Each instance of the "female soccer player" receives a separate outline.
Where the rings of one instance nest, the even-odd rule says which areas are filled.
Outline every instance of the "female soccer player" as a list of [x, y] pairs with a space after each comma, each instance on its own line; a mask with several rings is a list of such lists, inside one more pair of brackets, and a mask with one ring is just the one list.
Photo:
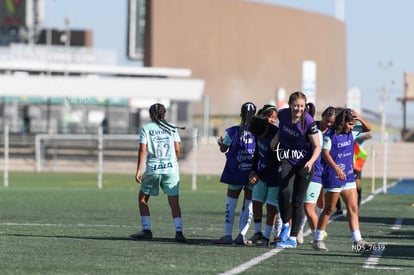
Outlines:
[[[276, 141], [274, 145], [280, 165], [279, 170], [280, 181], [279, 198], [279, 204], [283, 225], [276, 247], [296, 248], [297, 244], [297, 235], [300, 229], [300, 225], [304, 215], [303, 204], [304, 199], [313, 171], [313, 165], [320, 154], [321, 148], [318, 136], [318, 130], [313, 117], [306, 111], [306, 95], [299, 91], [291, 94], [288, 102], [289, 108], [279, 110], [278, 116], [279, 124], [279, 130]], [[289, 220], [293, 221], [290, 228]]]
[[324, 136], [322, 151], [322, 156], [325, 163], [323, 169], [322, 180], [325, 193], [325, 206], [319, 218], [317, 228], [314, 235], [313, 246], [316, 250], [328, 251], [323, 238], [323, 234], [325, 231], [329, 220], [334, 210], [340, 195], [347, 206], [349, 227], [351, 231], [354, 244], [353, 248], [357, 251], [367, 249], [371, 245], [363, 240], [361, 235], [359, 226], [357, 194], [353, 168], [354, 148], [354, 140], [359, 131], [353, 131], [355, 122], [359, 121], [362, 125], [362, 132], [366, 132], [371, 130], [370, 124], [363, 119], [355, 110], [347, 109], [343, 109], [336, 117], [334, 125]]
[[[272, 229], [274, 228], [278, 207], [278, 198], [279, 184], [277, 174], [277, 159], [275, 155], [275, 152], [271, 146], [272, 139], [273, 139], [278, 131], [278, 127], [270, 123], [267, 118], [256, 117], [252, 119], [248, 129], [256, 136], [256, 146], [254, 162], [252, 171], [250, 172], [249, 179], [250, 184], [253, 185], [253, 196], [252, 194], [253, 207], [254, 227], [255, 233], [249, 241], [252, 245], [254, 243], [258, 246], [268, 246]], [[267, 211], [265, 229], [263, 235], [261, 230], [262, 220], [262, 207], [265, 202]]]
[[[321, 180], [322, 173], [321, 154], [317, 160], [314, 164], [314, 172], [307, 190], [304, 201], [304, 210], [306, 215], [303, 219], [301, 224], [301, 228], [297, 236], [297, 241], [299, 244], [303, 243], [303, 229], [307, 220], [313, 236], [313, 234], [317, 225], [319, 215], [324, 207], [324, 194], [322, 186], [322, 178]], [[332, 106], [328, 107], [322, 112], [320, 121], [316, 121], [318, 128], [318, 134], [321, 145], [323, 142], [323, 135], [333, 124], [335, 120], [336, 112], [336, 108]], [[307, 108], [308, 112], [313, 116], [314, 116], [316, 108], [312, 103], [308, 103]], [[326, 239], [327, 234], [325, 234]]]
[[[138, 197], [139, 208], [141, 219], [142, 231], [129, 236], [137, 240], [151, 240], [152, 238], [150, 213], [148, 204], [150, 196], [158, 196], [160, 187], [168, 197], [168, 202], [171, 209], [176, 233], [175, 238], [176, 242], [188, 242], [182, 233], [183, 225], [181, 215], [181, 209], [179, 203], [179, 186], [180, 180], [178, 162], [178, 158], [180, 154], [180, 137], [177, 131], [177, 127], [171, 124], [165, 120], [166, 108], [161, 104], [157, 103], [149, 107], [149, 111], [151, 122], [142, 127], [139, 138], [139, 148], [136, 175], [134, 180], [141, 185]], [[143, 175], [142, 171], [146, 155], [146, 169]]]
[[218, 143], [220, 151], [226, 154], [226, 162], [221, 177], [220, 181], [228, 185], [226, 203], [224, 226], [224, 236], [212, 242], [216, 244], [233, 244], [232, 234], [235, 217], [235, 211], [240, 193], [244, 189], [244, 200], [242, 210], [240, 214], [239, 231], [234, 243], [242, 245], [246, 244], [246, 240], [245, 236], [249, 227], [253, 213], [251, 200], [252, 192], [252, 188], [249, 184], [249, 173], [252, 167], [254, 152], [256, 144], [254, 136], [248, 130], [248, 126], [251, 119], [256, 114], [256, 106], [250, 102], [246, 102], [241, 107], [241, 123], [226, 129], [226, 137], [218, 139]]

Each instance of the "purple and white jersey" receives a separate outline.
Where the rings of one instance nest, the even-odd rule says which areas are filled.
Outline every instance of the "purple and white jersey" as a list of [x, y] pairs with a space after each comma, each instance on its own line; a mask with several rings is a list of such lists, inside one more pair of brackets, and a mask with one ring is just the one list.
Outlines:
[[241, 126], [237, 125], [226, 129], [226, 135], [222, 143], [230, 147], [226, 153], [226, 163], [221, 176], [221, 182], [233, 185], [248, 185], [248, 177], [253, 165], [253, 160], [256, 144], [254, 135]]
[[346, 180], [341, 180], [338, 176], [334, 168], [324, 161], [324, 164], [322, 178], [324, 188], [334, 188], [344, 186], [347, 182], [355, 182], [353, 166], [354, 144], [354, 137], [360, 133], [357, 131], [353, 131], [347, 134], [336, 134], [333, 130], [329, 130], [324, 136], [324, 140], [322, 150], [326, 149], [330, 151], [330, 155], [339, 168], [344, 172], [346, 176]]
[[295, 166], [304, 166], [306, 162], [310, 159], [313, 153], [312, 145], [308, 137], [308, 135], [318, 134], [318, 129], [313, 118], [309, 113], [305, 112], [303, 120], [297, 123], [292, 123], [291, 113], [289, 108], [281, 109], [278, 114], [279, 126], [279, 143], [276, 148], [277, 156], [280, 161], [285, 159]]
[[274, 153], [271, 147], [271, 142], [274, 137], [279, 130], [277, 126], [269, 124], [269, 131], [266, 137], [261, 138], [257, 138], [257, 145], [256, 149], [258, 154], [259, 160], [258, 165], [258, 169], [257, 173], [262, 181], [263, 181], [269, 186], [279, 186], [277, 168], [275, 164], [276, 162], [275, 158]]
[[[322, 184], [322, 175], [323, 167], [321, 161], [321, 154], [320, 154], [317, 159], [314, 163], [313, 172], [311, 180], [313, 182]], [[319, 129], [318, 131], [318, 135], [321, 146], [323, 143], [323, 136], [321, 131]]]

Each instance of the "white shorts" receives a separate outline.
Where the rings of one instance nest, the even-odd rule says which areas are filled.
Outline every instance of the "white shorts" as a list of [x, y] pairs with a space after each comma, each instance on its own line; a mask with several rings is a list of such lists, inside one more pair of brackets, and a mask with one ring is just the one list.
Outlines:
[[317, 201], [320, 194], [320, 191], [322, 187], [322, 184], [314, 182], [311, 181], [309, 185], [305, 196], [304, 203], [312, 203], [316, 204]]
[[349, 182], [344, 185], [340, 187], [332, 188], [324, 188], [324, 192], [335, 192], [339, 193], [345, 190], [352, 189], [356, 189], [356, 183], [355, 181], [353, 182]]

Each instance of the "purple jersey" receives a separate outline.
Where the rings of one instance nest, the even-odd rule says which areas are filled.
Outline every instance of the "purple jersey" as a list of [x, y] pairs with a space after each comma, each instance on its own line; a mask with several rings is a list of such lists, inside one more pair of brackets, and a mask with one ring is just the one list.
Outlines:
[[274, 152], [271, 147], [271, 142], [274, 137], [278, 131], [278, 127], [271, 124], [269, 124], [269, 132], [266, 137], [260, 138], [257, 139], [256, 148], [258, 156], [258, 171], [256, 172], [262, 181], [263, 181], [269, 186], [279, 186], [277, 171], [276, 162], [276, 158]]
[[256, 144], [255, 141], [255, 137], [248, 131], [239, 126], [234, 126], [226, 129], [226, 133], [231, 139], [231, 143], [227, 152], [226, 153], [226, 163], [222, 173], [220, 181], [227, 184], [236, 185], [248, 185], [248, 178], [249, 174], [252, 169], [253, 160], [254, 152]]
[[279, 126], [279, 143], [276, 148], [279, 161], [285, 159], [290, 162], [294, 166], [304, 166], [307, 161], [312, 157], [313, 151], [312, 145], [307, 135], [317, 134], [318, 130], [313, 117], [309, 113], [305, 112], [303, 121], [296, 123], [292, 123], [290, 108], [285, 109], [281, 109], [278, 114]]
[[323, 170], [322, 179], [324, 188], [334, 188], [344, 186], [346, 183], [355, 181], [353, 167], [354, 138], [355, 132], [351, 132], [347, 134], [337, 134], [333, 131], [329, 131], [324, 137], [323, 149], [330, 149], [330, 155], [339, 168], [344, 172], [346, 176], [346, 180], [341, 180], [337, 175], [333, 167], [331, 167], [328, 163], [324, 162], [324, 166]]
[[[323, 166], [321, 162], [321, 154], [319, 154], [319, 155], [315, 162], [314, 162], [312, 178], [311, 179], [312, 182], [318, 183], [322, 184], [322, 176]], [[320, 130], [318, 130], [318, 134], [321, 146], [323, 143], [323, 136]]]

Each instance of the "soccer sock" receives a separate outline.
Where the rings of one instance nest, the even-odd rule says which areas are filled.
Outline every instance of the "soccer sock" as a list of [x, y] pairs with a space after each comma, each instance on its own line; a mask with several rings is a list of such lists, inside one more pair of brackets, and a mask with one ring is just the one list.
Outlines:
[[254, 220], [254, 232], [257, 233], [262, 231], [262, 221], [261, 219], [259, 220]]
[[141, 222], [143, 231], [144, 230], [151, 230], [151, 223], [150, 216], [141, 216]]
[[278, 237], [281, 231], [283, 222], [282, 221], [280, 214], [280, 212], [276, 214], [277, 216], [274, 229], [274, 233], [276, 237]]
[[325, 230], [319, 230], [317, 229], [314, 233], [314, 240], [323, 240], [323, 237]]
[[307, 217], [305, 214], [302, 219], [300, 224], [300, 228], [298, 229], [303, 230], [305, 225], [307, 221]]
[[356, 230], [352, 232], [352, 238], [354, 242], [358, 242], [358, 241], [362, 240], [362, 238], [361, 234], [359, 230]]
[[174, 225], [177, 232], [182, 232], [183, 228], [182, 218], [181, 217], [177, 217], [173, 219]]
[[264, 229], [263, 236], [264, 237], [268, 239], [270, 239], [271, 231], [272, 233], [273, 226], [268, 225], [266, 224]]
[[358, 206], [360, 206], [362, 198], [362, 189], [360, 188], [358, 189], [357, 187], [358, 201]]
[[249, 228], [253, 217], [252, 202], [253, 201], [249, 200], [246, 199], [244, 203], [244, 205], [243, 209], [240, 214], [240, 220], [239, 229], [239, 233], [245, 236]]
[[323, 208], [316, 207], [315, 210], [316, 213], [318, 217], [319, 217], [323, 209]]
[[237, 199], [232, 198], [227, 196], [226, 201], [225, 219], [224, 224], [224, 235], [227, 236], [232, 236], [233, 227], [234, 223], [235, 215], [235, 209], [237, 205]]

